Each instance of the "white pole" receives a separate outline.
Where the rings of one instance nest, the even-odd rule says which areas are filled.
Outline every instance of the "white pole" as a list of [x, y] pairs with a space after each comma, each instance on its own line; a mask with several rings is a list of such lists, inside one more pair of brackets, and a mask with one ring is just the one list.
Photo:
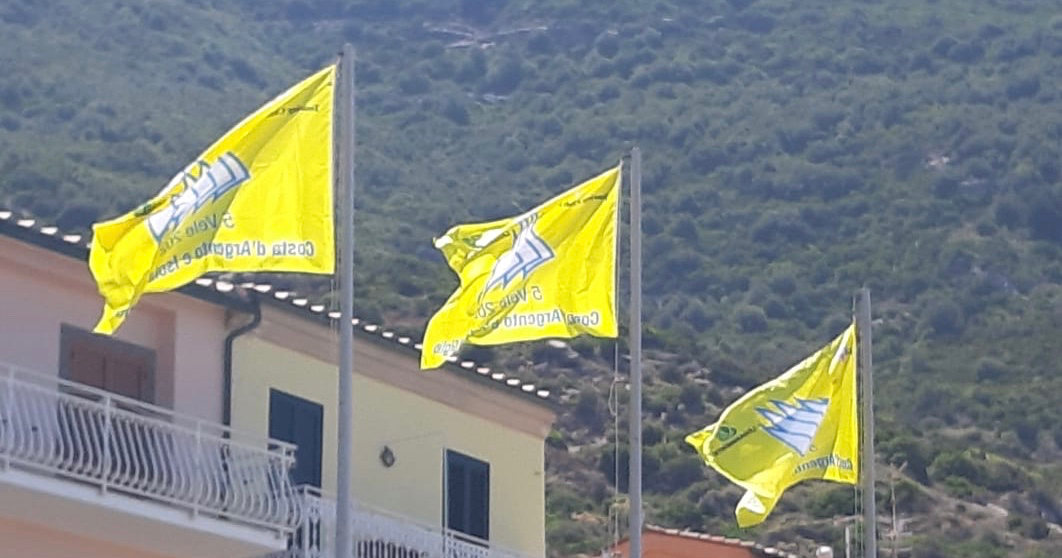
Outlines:
[[336, 558], [353, 558], [351, 485], [352, 481], [353, 375], [353, 321], [354, 192], [355, 110], [354, 79], [355, 75], [355, 51], [351, 44], [344, 44], [337, 76], [336, 112], [339, 120], [338, 147], [338, 182], [341, 204], [338, 213], [341, 224], [340, 251], [339, 255], [340, 303], [338, 398], [337, 502], [336, 527]]
[[641, 286], [642, 261], [641, 246], [641, 153], [639, 147], [633, 147], [631, 154], [631, 214], [630, 237], [631, 246], [630, 297], [630, 323], [629, 328], [631, 364], [630, 372], [629, 461], [629, 482], [628, 487], [630, 507], [629, 518], [629, 558], [642, 558], [642, 536], [643, 518], [642, 495], [642, 374], [641, 351], [642, 347]]
[[862, 425], [861, 463], [862, 473], [863, 539], [865, 558], [877, 558], [876, 500], [875, 487], [874, 415], [873, 402], [872, 339], [871, 301], [869, 289], [865, 287], [859, 290], [858, 308], [856, 318], [858, 339], [859, 371], [861, 390]]

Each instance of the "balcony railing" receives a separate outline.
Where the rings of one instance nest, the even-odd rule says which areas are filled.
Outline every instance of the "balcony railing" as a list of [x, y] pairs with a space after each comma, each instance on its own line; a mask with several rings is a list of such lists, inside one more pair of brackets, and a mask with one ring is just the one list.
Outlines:
[[[352, 529], [354, 558], [530, 558], [525, 555], [504, 549], [485, 541], [448, 529], [435, 528], [356, 504], [352, 516]], [[335, 500], [324, 498], [312, 487], [300, 487], [303, 502], [300, 523], [290, 540], [290, 548], [286, 551], [273, 554], [268, 558], [332, 558], [335, 554], [334, 540], [336, 515]]]
[[0, 363], [0, 473], [9, 466], [96, 486], [101, 492], [122, 494], [186, 509], [192, 516], [200, 514], [288, 532], [299, 523], [300, 503], [288, 477], [295, 447], [282, 442], [243, 435], [221, 425], [174, 413], [168, 410], [94, 388]]

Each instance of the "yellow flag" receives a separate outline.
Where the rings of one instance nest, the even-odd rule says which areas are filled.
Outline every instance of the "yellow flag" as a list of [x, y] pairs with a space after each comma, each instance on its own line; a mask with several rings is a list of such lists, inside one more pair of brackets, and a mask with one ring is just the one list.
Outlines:
[[766, 518], [787, 488], [804, 480], [817, 479], [856, 484], [859, 476], [859, 434], [857, 408], [856, 328], [854, 324], [832, 342], [780, 376], [752, 390], [726, 409], [716, 423], [686, 437], [686, 441], [695, 447], [709, 465], [747, 491], [736, 508], [737, 523], [742, 527], [758, 524]]
[[425, 333], [421, 361], [422, 369], [439, 367], [466, 342], [481, 345], [493, 345], [552, 337], [569, 338], [584, 334], [616, 338], [615, 295], [616, 229], [621, 166], [617, 166], [519, 216], [485, 223], [458, 225], [436, 240], [435, 247], [442, 251], [450, 267], [460, 276], [460, 286], [429, 322]]
[[322, 69], [258, 109], [224, 135], [168, 183], [154, 198], [123, 216], [94, 225], [89, 264], [106, 305], [95, 332], [113, 334], [143, 293], [173, 290], [210, 271], [280, 271], [331, 274], [334, 270], [334, 252], [332, 194], [332, 120], [335, 65]]

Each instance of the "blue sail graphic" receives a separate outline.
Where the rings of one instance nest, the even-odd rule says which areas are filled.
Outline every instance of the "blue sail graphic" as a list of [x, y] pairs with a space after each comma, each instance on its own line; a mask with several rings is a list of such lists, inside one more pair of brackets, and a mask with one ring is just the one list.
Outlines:
[[776, 410], [764, 407], [758, 407], [757, 411], [771, 423], [767, 426], [763, 430], [802, 456], [807, 453], [824, 418], [829, 405], [829, 398], [805, 399], [797, 398], [795, 405], [783, 401], [771, 400]]

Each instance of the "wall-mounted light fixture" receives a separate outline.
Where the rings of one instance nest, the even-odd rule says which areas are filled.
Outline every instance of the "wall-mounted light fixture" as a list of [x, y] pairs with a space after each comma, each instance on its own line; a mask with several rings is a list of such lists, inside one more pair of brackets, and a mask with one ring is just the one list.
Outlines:
[[396, 458], [394, 453], [389, 446], [385, 445], [379, 455], [379, 458], [381, 462], [385, 467], [389, 468], [395, 464]]

